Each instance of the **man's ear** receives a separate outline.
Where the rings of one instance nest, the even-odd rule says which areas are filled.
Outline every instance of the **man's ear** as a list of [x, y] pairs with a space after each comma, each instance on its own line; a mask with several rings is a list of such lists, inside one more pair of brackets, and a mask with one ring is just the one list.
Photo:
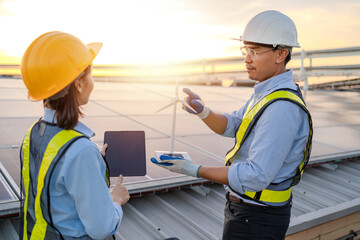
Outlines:
[[278, 49], [279, 51], [279, 53], [276, 59], [276, 63], [278, 64], [284, 61], [285, 61], [285, 60], [289, 53], [289, 50], [287, 49]]

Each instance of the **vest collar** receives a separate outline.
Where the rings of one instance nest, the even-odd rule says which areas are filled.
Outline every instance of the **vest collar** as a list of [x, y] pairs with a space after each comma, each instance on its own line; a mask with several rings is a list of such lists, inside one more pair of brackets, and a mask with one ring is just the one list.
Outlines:
[[[96, 135], [95, 134], [90, 128], [89, 128], [84, 124], [79, 121], [78, 124], [72, 129], [79, 132], [90, 138]], [[45, 107], [44, 112], [43, 120], [46, 122], [57, 124], [57, 120], [55, 117], [55, 110]]]

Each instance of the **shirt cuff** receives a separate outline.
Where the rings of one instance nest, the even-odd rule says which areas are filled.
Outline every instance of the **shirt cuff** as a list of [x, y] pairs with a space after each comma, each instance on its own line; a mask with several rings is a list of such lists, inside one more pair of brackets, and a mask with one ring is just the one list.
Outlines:
[[112, 233], [110, 234], [113, 235], [114, 235], [118, 228], [121, 222], [123, 216], [123, 212], [122, 208], [119, 204], [114, 202], [113, 205], [114, 203], [115, 210], [119, 219], [117, 222], [117, 223]]
[[237, 192], [243, 194], [245, 193], [243, 189], [243, 187], [241, 183], [240, 178], [238, 175], [238, 173], [237, 168], [238, 164], [234, 164], [230, 166], [228, 172], [228, 176], [229, 186]]

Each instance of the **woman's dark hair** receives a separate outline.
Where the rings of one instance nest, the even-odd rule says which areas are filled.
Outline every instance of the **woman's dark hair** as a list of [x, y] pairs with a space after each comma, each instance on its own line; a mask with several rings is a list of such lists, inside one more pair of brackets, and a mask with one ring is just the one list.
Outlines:
[[[58, 99], [51, 100], [51, 98], [45, 99], [43, 103], [45, 108], [47, 107], [55, 110], [55, 117], [57, 121], [57, 126], [66, 130], [72, 129], [78, 124], [79, 116], [83, 117], [85, 115], [81, 111], [80, 106], [77, 100], [77, 93], [75, 85], [75, 80], [70, 85], [68, 89], [68, 93], [64, 96]], [[84, 70], [84, 74], [80, 78], [86, 77], [91, 71], [91, 67], [89, 66]]]

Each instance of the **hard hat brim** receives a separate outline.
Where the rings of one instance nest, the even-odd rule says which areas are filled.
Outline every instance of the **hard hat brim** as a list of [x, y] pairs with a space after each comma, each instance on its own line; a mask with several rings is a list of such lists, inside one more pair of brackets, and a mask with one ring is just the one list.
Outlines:
[[[298, 45], [292, 45], [276, 44], [272, 44], [264, 42], [254, 42], [256, 43], [268, 45], [283, 46], [298, 48], [302, 47], [301, 46], [297, 44]], [[239, 38], [230, 38], [231, 40], [242, 41], [240, 42], [245, 42], [245, 40], [241, 37]], [[248, 41], [251, 42], [253, 41]]]
[[103, 45], [101, 42], [93, 42], [95, 43], [90, 43], [86, 45], [88, 48], [90, 52], [92, 59], [93, 61], [94, 59], [98, 54]]

